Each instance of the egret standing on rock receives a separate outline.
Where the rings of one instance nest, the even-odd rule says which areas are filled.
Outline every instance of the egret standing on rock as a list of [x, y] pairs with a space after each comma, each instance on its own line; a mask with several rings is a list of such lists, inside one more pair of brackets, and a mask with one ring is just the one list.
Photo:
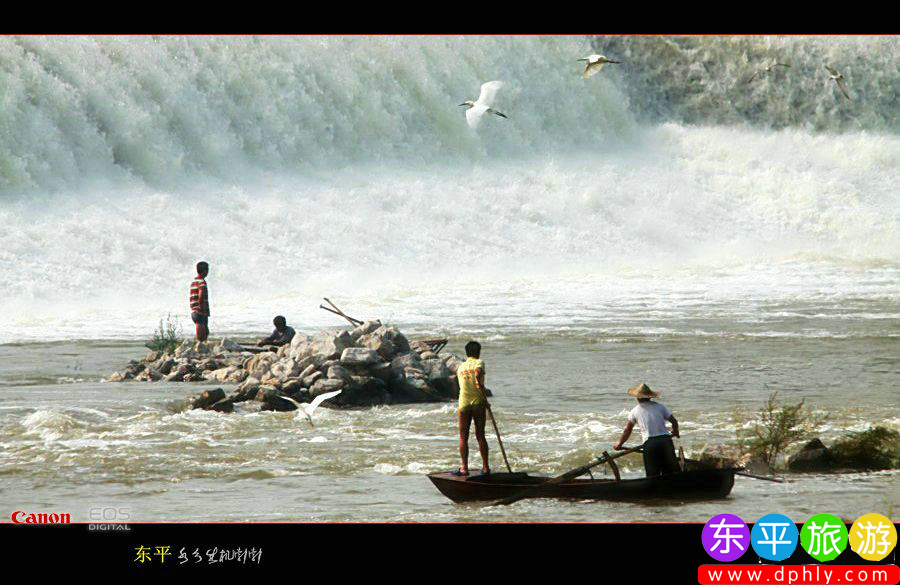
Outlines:
[[584, 80], [587, 79], [600, 71], [607, 63], [619, 64], [622, 62], [611, 60], [602, 55], [596, 54], [592, 54], [584, 58], [578, 59], [578, 61], [583, 61], [588, 62], [582, 76]]
[[844, 76], [831, 67], [826, 64], [825, 67], [828, 71], [830, 75], [830, 80], [834, 80], [844, 95], [848, 100], [851, 99], [844, 83]]
[[308, 422], [314, 427], [311, 416], [317, 407], [324, 401], [341, 393], [342, 389], [336, 391], [324, 393], [316, 396], [310, 404], [304, 403], [299, 403], [289, 397], [283, 396], [278, 397], [293, 403], [297, 407], [298, 411], [304, 414]]
[[480, 95], [477, 101], [465, 101], [459, 106], [468, 106], [466, 113], [467, 124], [472, 128], [476, 128], [480, 124], [481, 120], [485, 113], [491, 113], [504, 118], [508, 117], [500, 112], [491, 108], [495, 100], [496, 94], [499, 89], [503, 87], [503, 82], [499, 81], [490, 81], [482, 84]]

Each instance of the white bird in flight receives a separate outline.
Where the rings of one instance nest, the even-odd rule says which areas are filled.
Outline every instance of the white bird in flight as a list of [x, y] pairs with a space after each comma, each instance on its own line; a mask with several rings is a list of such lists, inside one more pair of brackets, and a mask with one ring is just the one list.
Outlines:
[[844, 95], [848, 100], [851, 99], [844, 83], [844, 76], [831, 67], [826, 64], [824, 66], [828, 71], [830, 75], [830, 80], [834, 80]]
[[765, 73], [769, 73], [773, 71], [775, 67], [785, 67], [789, 68], [791, 65], [787, 64], [774, 61], [762, 69], [754, 73], [747, 81], [747, 84], [751, 82], [756, 78], [764, 74]]
[[600, 71], [607, 63], [619, 64], [622, 62], [611, 60], [602, 55], [596, 54], [592, 54], [584, 58], [578, 59], [578, 61], [583, 61], [588, 62], [582, 76], [584, 80], [587, 79]]
[[286, 396], [279, 396], [279, 397], [292, 403], [297, 406], [298, 411], [304, 414], [308, 422], [313, 426], [311, 415], [322, 402], [339, 394], [343, 391], [338, 389], [337, 391], [329, 392], [321, 394], [315, 397], [311, 403], [299, 403], [292, 399]]
[[508, 118], [506, 115], [492, 108], [498, 90], [503, 87], [503, 82], [499, 81], [490, 81], [482, 84], [479, 99], [473, 102], [471, 100], [463, 102], [460, 106], [468, 106], [466, 113], [467, 124], [472, 128], [476, 128], [480, 124], [481, 120], [485, 113], [490, 113], [504, 118]]

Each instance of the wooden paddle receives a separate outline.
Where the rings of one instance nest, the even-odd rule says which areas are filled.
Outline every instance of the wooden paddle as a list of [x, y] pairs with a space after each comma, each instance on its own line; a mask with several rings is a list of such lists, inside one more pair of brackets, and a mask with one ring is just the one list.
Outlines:
[[480, 393], [485, 403], [486, 409], [495, 431], [504, 461], [509, 473], [513, 473], [507, 458], [498, 427], [493, 414], [485, 392], [484, 391], [478, 381], [477, 371], [474, 380], [474, 384]]
[[606, 454], [597, 458], [591, 463], [569, 471], [563, 474], [550, 479], [540, 484], [525, 489], [518, 493], [503, 499], [496, 501], [491, 505], [508, 505], [530, 496], [546, 487], [559, 484], [582, 475], [592, 468], [628, 454], [641, 451], [643, 446], [628, 448], [611, 455]]

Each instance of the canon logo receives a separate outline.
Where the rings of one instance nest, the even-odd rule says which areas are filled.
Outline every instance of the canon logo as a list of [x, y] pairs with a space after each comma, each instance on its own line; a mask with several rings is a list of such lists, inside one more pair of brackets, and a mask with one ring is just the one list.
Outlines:
[[17, 524], [71, 524], [70, 514], [35, 514], [19, 511], [15, 511], [11, 516], [12, 523]]

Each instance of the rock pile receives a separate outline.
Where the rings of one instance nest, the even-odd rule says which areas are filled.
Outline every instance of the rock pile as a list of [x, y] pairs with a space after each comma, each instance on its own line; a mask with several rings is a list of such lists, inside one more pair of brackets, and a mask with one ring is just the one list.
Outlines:
[[335, 408], [389, 404], [448, 401], [458, 397], [456, 370], [463, 359], [452, 354], [436, 355], [428, 344], [409, 340], [397, 329], [377, 321], [368, 321], [351, 330], [321, 332], [313, 337], [296, 334], [291, 344], [269, 352], [251, 353], [227, 338], [214, 347], [185, 341], [172, 355], [153, 351], [141, 361], [131, 361], [124, 372], [112, 374], [110, 381], [136, 380], [145, 381], [235, 383], [238, 389], [227, 395], [222, 389], [207, 391], [189, 401], [188, 407], [230, 412], [235, 403], [252, 400], [262, 403], [263, 410], [295, 410], [296, 406], [278, 396], [287, 396], [299, 402], [309, 402], [318, 395], [341, 389], [342, 393], [322, 405]]

